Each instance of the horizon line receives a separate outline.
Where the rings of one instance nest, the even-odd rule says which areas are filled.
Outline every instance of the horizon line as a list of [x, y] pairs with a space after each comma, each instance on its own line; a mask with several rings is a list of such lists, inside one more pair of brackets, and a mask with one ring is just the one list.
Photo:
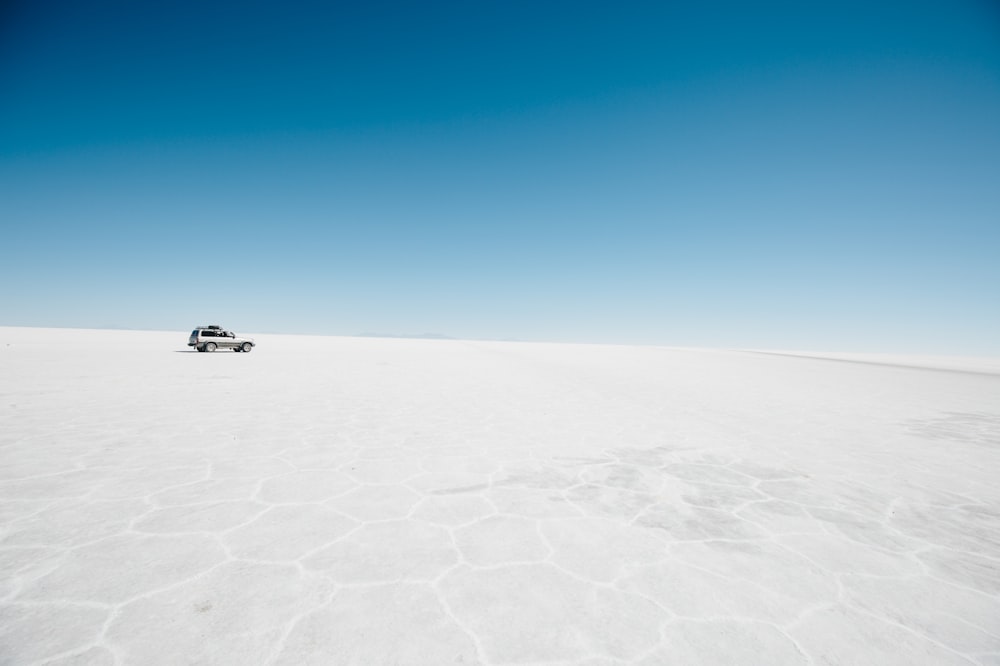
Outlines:
[[[658, 343], [608, 342], [486, 337], [456, 337], [439, 333], [400, 334], [365, 331], [360, 333], [323, 333], [260, 330], [248, 332], [254, 335], [283, 335], [309, 337], [360, 338], [437, 341], [442, 342], [501, 342], [535, 344], [557, 344], [632, 347], [648, 347], [685, 350], [720, 351], [752, 353], [799, 358], [859, 363], [895, 367], [965, 372], [993, 376], [1000, 374], [1000, 368], [997, 372], [966, 370], [952, 370], [948, 368], [932, 368], [862, 359], [836, 358], [824, 355], [850, 355], [968, 359], [1000, 361], [1000, 353], [975, 355], [962, 353], [929, 352], [864, 351], [841, 349], [777, 348], [682, 345]], [[43, 326], [0, 323], [0, 328], [138, 332], [156, 332], [161, 333], [184, 332], [187, 328], [172, 329], [110, 326], [47, 325]]]

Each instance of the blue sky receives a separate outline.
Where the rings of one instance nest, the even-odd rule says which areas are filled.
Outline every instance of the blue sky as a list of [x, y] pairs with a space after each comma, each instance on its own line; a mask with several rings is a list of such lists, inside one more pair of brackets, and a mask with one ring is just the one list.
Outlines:
[[178, 329], [215, 321], [240, 331], [340, 334], [433, 332], [458, 337], [723, 347], [1000, 355], [1000, 11], [994, 2], [948, 2], [814, 3], [264, 3], [5, 3], [0, 19], [0, 325]]

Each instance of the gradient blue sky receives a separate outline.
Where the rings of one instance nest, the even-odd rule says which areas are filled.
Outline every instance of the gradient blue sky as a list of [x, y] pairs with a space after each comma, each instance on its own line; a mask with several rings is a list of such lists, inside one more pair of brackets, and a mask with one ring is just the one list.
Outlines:
[[177, 329], [215, 321], [240, 331], [342, 334], [436, 332], [456, 337], [827, 350], [1000, 354], [1000, 8], [990, 1], [625, 3], [619, 2], [289, 3], [213, 2], [5, 2], [0, 23], [0, 325]]

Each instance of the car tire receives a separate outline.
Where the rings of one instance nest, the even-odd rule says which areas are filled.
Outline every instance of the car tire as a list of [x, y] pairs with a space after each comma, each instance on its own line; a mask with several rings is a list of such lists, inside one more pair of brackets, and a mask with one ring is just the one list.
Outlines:
[[203, 346], [199, 346], [195, 348], [197, 352], [204, 352], [204, 348]]
[[217, 343], [210, 342], [205, 345], [205, 351], [208, 352], [212, 352], [216, 351], [217, 347]]
[[253, 345], [252, 344], [248, 342], [244, 342], [238, 350], [247, 353], [249, 353], [253, 347]]

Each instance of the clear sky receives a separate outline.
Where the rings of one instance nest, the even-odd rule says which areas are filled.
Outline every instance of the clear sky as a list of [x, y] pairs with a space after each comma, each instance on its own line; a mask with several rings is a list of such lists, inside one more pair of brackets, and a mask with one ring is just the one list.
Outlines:
[[443, 334], [454, 337], [820, 350], [1000, 354], [1000, 6], [993, 1], [807, 2], [457, 2], [451, 3], [97, 2], [7, 2], [0, 17], [0, 325], [188, 329], [216, 322], [241, 332]]

